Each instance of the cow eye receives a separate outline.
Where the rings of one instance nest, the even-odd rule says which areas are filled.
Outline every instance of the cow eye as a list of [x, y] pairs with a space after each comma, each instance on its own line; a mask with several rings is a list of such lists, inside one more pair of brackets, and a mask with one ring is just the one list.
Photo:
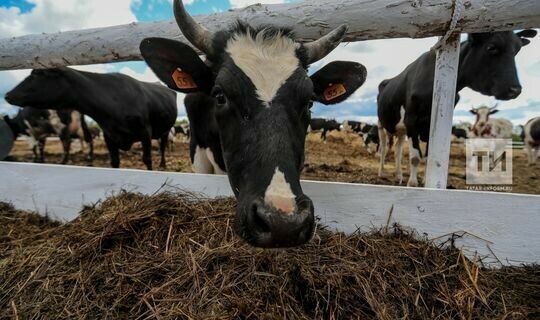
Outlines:
[[214, 87], [211, 93], [212, 95], [216, 100], [219, 105], [223, 105], [226, 104], [226, 98], [224, 93], [221, 87], [217, 86], [215, 87]]
[[494, 45], [490, 44], [488, 45], [487, 45], [486, 49], [490, 54], [494, 55], [498, 53], [499, 51], [499, 49]]

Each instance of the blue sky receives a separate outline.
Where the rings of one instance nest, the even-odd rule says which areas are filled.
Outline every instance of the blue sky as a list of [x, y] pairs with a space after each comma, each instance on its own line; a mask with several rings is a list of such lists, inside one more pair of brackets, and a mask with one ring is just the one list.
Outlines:
[[[135, 21], [155, 21], [173, 19], [170, 0], [0, 0], [0, 38], [16, 36], [33, 33], [52, 32], [125, 24]], [[411, 39], [379, 40], [344, 44], [322, 61], [312, 66], [310, 72], [314, 72], [325, 64], [334, 60], [351, 60], [363, 63], [368, 68], [368, 79], [365, 85], [357, 91], [354, 96], [345, 103], [333, 106], [314, 105], [314, 116], [337, 118], [338, 120], [353, 119], [375, 122], [377, 86], [383, 79], [395, 76], [417, 57], [429, 49], [436, 41], [435, 37], [428, 39]], [[518, 100], [499, 102], [500, 112], [498, 116], [508, 118], [516, 124], [522, 123], [531, 117], [540, 115], [540, 92], [537, 88], [540, 80], [540, 37], [536, 37], [530, 46], [523, 48], [516, 60], [521, 81], [524, 89]], [[194, 15], [218, 12], [257, 3], [301, 2], [301, 0], [185, 0], [189, 12]], [[128, 62], [115, 64], [84, 66], [79, 68], [96, 72], [121, 72], [145, 81], [157, 81], [144, 62]], [[491, 106], [498, 102], [494, 98], [486, 97], [465, 88], [460, 94], [462, 98], [455, 112], [454, 122], [472, 121], [473, 117], [467, 111], [471, 107], [483, 104]], [[28, 74], [30, 70], [0, 72], [0, 113], [14, 114], [18, 109], [8, 105], [3, 99], [3, 95], [13, 87]], [[179, 97], [179, 115], [185, 115], [182, 100]]]

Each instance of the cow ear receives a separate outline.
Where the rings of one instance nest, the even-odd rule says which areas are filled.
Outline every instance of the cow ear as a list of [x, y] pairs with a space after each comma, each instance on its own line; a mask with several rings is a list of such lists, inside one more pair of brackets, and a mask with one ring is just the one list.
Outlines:
[[326, 105], [339, 103], [344, 101], [350, 96], [365, 82], [367, 75], [366, 68], [361, 64], [355, 62], [345, 61], [335, 61], [328, 64], [311, 76], [314, 87], [315, 100]]
[[536, 36], [537, 35], [537, 31], [532, 29], [526, 29], [516, 33], [517, 36], [521, 38], [521, 37], [528, 38], [532, 38]]
[[494, 114], [500, 111], [496, 109], [494, 110], [492, 110], [488, 113], [490, 114]]
[[471, 109], [470, 111], [469, 109], [469, 112], [475, 115], [477, 114], [477, 111], [475, 109]]
[[140, 45], [140, 50], [144, 59], [159, 79], [165, 83], [170, 88], [177, 91], [185, 93], [190, 93], [202, 91], [208, 93], [210, 92], [213, 86], [213, 78], [211, 70], [199, 57], [195, 51], [189, 46], [183, 43], [169, 39], [159, 38], [145, 38]]

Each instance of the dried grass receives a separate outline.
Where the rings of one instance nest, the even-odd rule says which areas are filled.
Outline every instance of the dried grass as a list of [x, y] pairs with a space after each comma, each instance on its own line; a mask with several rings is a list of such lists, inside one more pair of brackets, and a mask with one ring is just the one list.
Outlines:
[[151, 196], [123, 192], [92, 207], [84, 208], [79, 220], [60, 225], [31, 214], [17, 211], [8, 205], [0, 204], [0, 318], [56, 318], [101, 319], [105, 318], [156, 319], [414, 319], [531, 319], [540, 316], [540, 268], [535, 266], [483, 269], [465, 258], [458, 249], [441, 248], [397, 226], [384, 230], [348, 235], [319, 230], [311, 243], [300, 248], [281, 250], [264, 250], [245, 246], [231, 230], [235, 201], [231, 199], [204, 200], [190, 194], [165, 192]]

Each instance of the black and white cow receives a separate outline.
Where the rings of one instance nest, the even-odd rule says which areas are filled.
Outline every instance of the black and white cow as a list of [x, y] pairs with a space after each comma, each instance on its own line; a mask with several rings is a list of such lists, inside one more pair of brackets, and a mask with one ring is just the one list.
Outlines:
[[527, 153], [528, 159], [528, 164], [531, 166], [535, 164], [538, 157], [538, 153], [540, 148], [540, 117], [536, 117], [531, 119], [527, 122], [523, 128], [523, 135], [524, 147]]
[[336, 130], [336, 131], [340, 131], [341, 129], [341, 125], [334, 119], [330, 119], [330, 120], [322, 118], [312, 118], [310, 122], [310, 124], [308, 128], [308, 131], [317, 131], [321, 130], [321, 139], [326, 142], [327, 134], [327, 133]]
[[[378, 103], [379, 131], [381, 142], [381, 160], [379, 170], [379, 176], [383, 175], [387, 135], [397, 135], [396, 151], [396, 164], [401, 162], [402, 147], [406, 134], [409, 138], [410, 170], [408, 186], [418, 186], [417, 171], [422, 155], [420, 148], [420, 140], [427, 142], [429, 138], [435, 62], [436, 54], [433, 50], [425, 53], [406, 68], [402, 73], [391, 79], [385, 80], [379, 85]], [[466, 87], [486, 95], [493, 96], [501, 100], [507, 100], [517, 98], [521, 92], [521, 86], [517, 74], [514, 58], [522, 47], [531, 42], [527, 39], [536, 36], [536, 30], [524, 30], [518, 33], [508, 32], [502, 32], [469, 34], [468, 40], [461, 44], [457, 82], [457, 92]], [[396, 165], [397, 180], [401, 183], [402, 179], [401, 165]]]
[[[378, 131], [378, 127], [375, 125], [366, 124], [363, 129], [362, 132], [362, 136], [364, 144], [365, 147], [369, 154], [373, 154], [372, 150], [371, 145], [375, 145], [375, 153], [378, 153], [380, 148], [380, 141]], [[363, 132], [365, 130], [368, 132]]]
[[345, 120], [343, 123], [342, 128], [347, 132], [353, 132], [359, 134], [363, 132], [365, 131], [363, 130], [366, 126], [367, 124], [363, 122], [351, 120]]
[[43, 109], [51, 109], [60, 110], [72, 107], [81, 113], [89, 116], [97, 122], [103, 131], [106, 144], [109, 150], [112, 167], [118, 168], [120, 164], [119, 149], [128, 151], [135, 142], [141, 141], [143, 148], [143, 161], [148, 169], [152, 170], [151, 149], [151, 139], [160, 139], [161, 159], [160, 167], [165, 167], [165, 152], [169, 130], [175, 123], [177, 114], [176, 93], [159, 84], [141, 82], [122, 74], [100, 74], [80, 71], [65, 67], [60, 68], [36, 70], [14, 89], [6, 94], [5, 98], [9, 103], [20, 106], [30, 106]]
[[309, 78], [307, 71], [309, 65], [323, 58], [341, 42], [348, 28], [342, 26], [316, 41], [303, 44], [297, 42], [290, 31], [273, 27], [255, 28], [240, 22], [230, 29], [212, 32], [196, 23], [186, 11], [181, 1], [174, 0], [174, 11], [176, 20], [185, 37], [206, 56], [206, 61], [201, 60], [197, 52], [188, 45], [170, 39], [150, 38], [141, 41], [141, 53], [156, 75], [171, 88], [189, 94], [185, 100], [191, 131], [191, 157], [194, 165], [217, 172], [226, 171], [232, 188], [238, 200], [234, 229], [247, 243], [262, 247], [284, 247], [301, 245], [311, 239], [315, 228], [314, 208], [311, 199], [303, 193], [300, 183], [300, 174], [303, 166], [305, 137], [310, 118], [310, 108], [314, 100], [328, 105], [344, 101], [365, 81], [367, 70], [358, 63], [341, 61], [328, 64]]
[[20, 110], [15, 118], [11, 119], [5, 115], [4, 119], [11, 129], [15, 138], [21, 135], [29, 136], [34, 155], [34, 162], [44, 162], [44, 150], [47, 137], [58, 136], [63, 146], [63, 157], [62, 164], [67, 163], [69, 159], [70, 147], [72, 139], [78, 139], [87, 143], [89, 147], [89, 151], [87, 159], [91, 165], [93, 158], [93, 138], [89, 130], [83, 115], [77, 111], [68, 109], [56, 111], [39, 109], [31, 107], [25, 107]]
[[30, 107], [26, 107], [21, 109], [13, 119], [9, 118], [8, 116], [4, 116], [4, 120], [9, 126], [12, 132], [13, 140], [20, 136], [28, 136], [30, 139], [30, 144], [33, 151], [33, 161], [42, 163], [45, 161], [44, 156], [44, 151], [46, 138], [56, 135], [56, 131], [51, 124], [50, 119], [50, 112], [47, 110], [43, 110]]

